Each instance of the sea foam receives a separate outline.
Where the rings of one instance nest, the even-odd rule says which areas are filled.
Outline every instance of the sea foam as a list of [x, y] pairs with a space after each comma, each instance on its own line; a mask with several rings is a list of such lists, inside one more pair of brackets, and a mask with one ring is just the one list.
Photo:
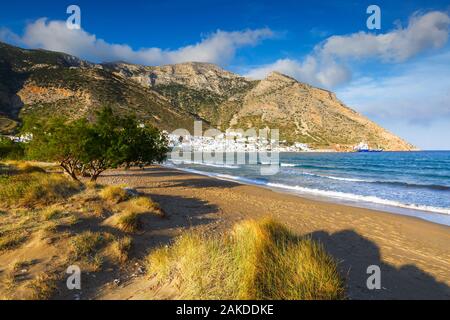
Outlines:
[[181, 168], [175, 167], [179, 170], [187, 172], [216, 178], [225, 180], [229, 180], [240, 183], [254, 185], [262, 186], [275, 189], [288, 191], [300, 194], [306, 194], [356, 202], [363, 202], [408, 209], [450, 215], [450, 208], [444, 208], [404, 203], [397, 201], [385, 199], [374, 196], [367, 196], [341, 192], [335, 191], [322, 190], [278, 183], [268, 182], [262, 179], [253, 179], [237, 176], [219, 173], [201, 171], [199, 170], [187, 168]]

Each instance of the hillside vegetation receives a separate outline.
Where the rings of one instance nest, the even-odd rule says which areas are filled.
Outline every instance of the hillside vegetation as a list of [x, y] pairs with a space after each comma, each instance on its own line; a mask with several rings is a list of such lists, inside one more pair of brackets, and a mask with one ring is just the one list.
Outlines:
[[372, 148], [382, 148], [386, 150], [410, 150], [414, 147], [347, 107], [331, 92], [310, 86], [278, 73], [272, 73], [266, 79], [259, 81], [250, 80], [207, 63], [190, 63], [153, 67], [149, 67], [120, 63], [93, 64], [65, 54], [38, 50], [25, 50], [0, 43], [0, 130], [5, 133], [14, 130], [15, 122], [30, 116], [45, 117], [56, 114], [72, 119], [84, 117], [91, 118], [102, 105], [110, 105], [118, 113], [133, 113], [141, 121], [169, 131], [180, 128], [186, 129], [192, 132], [194, 120], [203, 121], [204, 129], [215, 127], [224, 130], [230, 128], [266, 128], [279, 129], [281, 138], [289, 143], [297, 141], [307, 143], [316, 148], [333, 148], [337, 150], [349, 150], [361, 141], [367, 141]]

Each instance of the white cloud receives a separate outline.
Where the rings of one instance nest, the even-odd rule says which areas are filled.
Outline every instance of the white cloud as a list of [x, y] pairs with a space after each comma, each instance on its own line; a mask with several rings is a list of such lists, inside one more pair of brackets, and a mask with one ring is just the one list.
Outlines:
[[308, 82], [315, 85], [331, 88], [351, 80], [351, 73], [346, 64], [351, 60], [358, 59], [378, 59], [384, 62], [402, 62], [424, 51], [442, 47], [447, 43], [450, 21], [448, 14], [436, 10], [422, 15], [416, 13], [410, 19], [407, 28], [398, 27], [387, 33], [377, 35], [365, 32], [360, 32], [348, 35], [330, 37], [316, 47], [303, 61], [292, 59], [281, 59], [271, 64], [257, 67], [249, 71], [247, 75], [254, 78], [262, 78], [272, 71], [278, 71], [294, 77], [301, 81]]
[[392, 75], [375, 78], [366, 77], [354, 80], [344, 88], [337, 91], [338, 96], [347, 104], [354, 107], [371, 118], [381, 120], [400, 119], [404, 121], [426, 125], [437, 118], [450, 118], [450, 51], [433, 57], [421, 59], [413, 63], [409, 63], [391, 72]]
[[346, 104], [367, 116], [371, 119], [399, 135], [414, 144], [424, 149], [445, 149], [450, 150], [450, 69], [450, 51], [433, 57], [423, 58], [413, 63], [408, 63], [391, 71], [391, 75], [375, 78], [367, 77], [356, 79], [344, 88], [337, 91], [337, 96]]
[[316, 57], [310, 55], [302, 62], [298, 60], [290, 59], [281, 59], [272, 64], [255, 68], [247, 72], [245, 76], [255, 79], [262, 79], [268, 74], [273, 71], [277, 71], [295, 78], [298, 80], [314, 85], [329, 88], [341, 83], [347, 82], [351, 77], [350, 71], [347, 67], [337, 64], [333, 59], [319, 61]]
[[61, 21], [48, 21], [44, 17], [32, 23], [28, 24], [22, 36], [18, 36], [5, 29], [0, 33], [0, 39], [13, 41], [14, 43], [34, 48], [39, 48], [68, 53], [89, 60], [97, 62], [122, 60], [133, 63], [148, 65], [157, 65], [193, 61], [214, 63], [223, 65], [227, 63], [235, 56], [236, 50], [242, 47], [256, 45], [261, 41], [275, 36], [274, 32], [267, 28], [260, 29], [229, 32], [218, 30], [195, 44], [173, 50], [166, 50], [159, 48], [144, 48], [136, 50], [125, 44], [111, 44], [83, 30], [70, 30], [66, 27], [66, 23]]
[[388, 33], [376, 35], [371, 33], [361, 32], [345, 36], [332, 36], [316, 49], [321, 55], [338, 57], [343, 58], [365, 58], [376, 57], [386, 61], [402, 62], [415, 55], [425, 50], [433, 48], [440, 48], [445, 45], [448, 39], [448, 31], [450, 23], [450, 18], [446, 13], [435, 11], [423, 15], [415, 14], [410, 18], [408, 26], [404, 28], [399, 27]]

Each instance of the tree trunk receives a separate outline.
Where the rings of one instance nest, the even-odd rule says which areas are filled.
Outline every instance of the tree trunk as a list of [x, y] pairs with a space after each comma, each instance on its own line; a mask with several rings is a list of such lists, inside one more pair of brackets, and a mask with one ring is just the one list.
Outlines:
[[96, 171], [93, 173], [92, 173], [90, 181], [92, 182], [96, 182], [98, 178], [100, 175], [104, 170], [99, 170], [101, 171]]
[[79, 182], [81, 182], [80, 181], [76, 175], [75, 169], [74, 169], [69, 165], [67, 165], [63, 163], [60, 164], [60, 165], [63, 169], [74, 181]]
[[70, 176], [74, 181], [79, 182], [80, 182], [80, 181], [76, 175], [76, 174], [72, 172], [73, 173], [69, 173]]

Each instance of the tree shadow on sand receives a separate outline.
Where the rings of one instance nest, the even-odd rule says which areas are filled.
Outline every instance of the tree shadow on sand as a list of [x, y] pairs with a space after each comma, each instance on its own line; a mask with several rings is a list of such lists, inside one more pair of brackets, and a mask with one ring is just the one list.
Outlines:
[[[126, 171], [114, 172], [114, 171], [105, 173], [103, 177], [134, 178], [132, 179], [149, 178], [156, 178], [160, 177], [165, 178], [171, 178], [176, 177], [181, 179], [174, 179], [171, 183], [171, 187], [182, 187], [205, 188], [232, 188], [240, 185], [239, 183], [231, 181], [212, 179], [208, 177], [197, 176], [193, 179], [191, 174], [176, 170], [165, 168], [153, 167], [149, 167], [142, 170], [136, 169], [131, 169]], [[136, 189], [144, 189], [148, 187], [142, 186], [140, 187], [136, 187]]]
[[154, 167], [147, 167], [143, 169], [131, 168], [127, 170], [115, 171], [106, 172], [103, 176], [112, 177], [149, 177], [153, 178], [162, 177], [166, 178], [169, 177], [175, 177], [187, 175], [189, 173], [181, 172], [183, 171], [167, 168], [161, 168], [156, 166]]
[[[346, 230], [332, 234], [322, 231], [315, 232], [309, 235], [315, 240], [320, 241], [325, 247], [327, 251], [339, 261], [342, 274], [345, 275], [348, 288], [348, 296], [352, 299], [450, 299], [450, 287], [443, 283], [438, 281], [431, 275], [425, 272], [414, 265], [404, 265], [399, 268], [382, 261], [379, 247], [373, 242], [365, 238], [352, 230]], [[371, 274], [367, 274], [367, 268], [372, 265], [379, 266], [381, 271], [381, 290], [369, 290], [366, 284], [367, 280]]]
[[[227, 188], [233, 188], [241, 185], [237, 183], [230, 181], [220, 180], [207, 178], [197, 177], [199, 178], [188, 179], [184, 179], [171, 183], [169, 187], [174, 188], [218, 188], [222, 189]], [[145, 189], [145, 187], [139, 187], [136, 189]]]

